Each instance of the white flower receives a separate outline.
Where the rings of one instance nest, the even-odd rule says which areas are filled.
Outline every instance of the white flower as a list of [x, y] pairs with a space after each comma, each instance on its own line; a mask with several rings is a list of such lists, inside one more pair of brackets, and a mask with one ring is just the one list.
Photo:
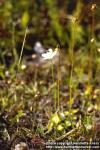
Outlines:
[[48, 60], [49, 60], [56, 56], [58, 52], [58, 51], [57, 47], [54, 52], [50, 47], [47, 52], [42, 54], [43, 59]]

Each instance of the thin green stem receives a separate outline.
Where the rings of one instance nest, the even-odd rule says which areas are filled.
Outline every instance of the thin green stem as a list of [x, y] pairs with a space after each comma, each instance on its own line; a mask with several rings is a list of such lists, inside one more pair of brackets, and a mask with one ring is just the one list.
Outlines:
[[[54, 89], [54, 94], [56, 94], [56, 89], [55, 85], [54, 76], [54, 68], [52, 60], [51, 59], [51, 64], [52, 74], [52, 78]], [[56, 112], [57, 101], [56, 100], [56, 95], [54, 97], [54, 106]]]
[[89, 83], [90, 84], [91, 79], [92, 81], [93, 76], [94, 62], [95, 59], [94, 58], [96, 54], [95, 48], [94, 45], [95, 35], [94, 34], [95, 20], [95, 14], [96, 4], [92, 4], [91, 9], [92, 17], [92, 21], [90, 27], [91, 31], [90, 32], [90, 37], [89, 42], [90, 46], [89, 57], [89, 69], [88, 73]]
[[60, 109], [60, 80], [61, 76], [60, 71], [60, 49], [59, 51], [59, 56], [58, 69], [58, 74], [57, 87], [58, 93], [57, 91], [58, 95], [58, 112]]
[[89, 79], [91, 81], [93, 74], [93, 64], [94, 66], [93, 61], [93, 50], [94, 36], [94, 11], [92, 11], [92, 20], [91, 29], [91, 33], [90, 46], [90, 66]]
[[28, 26], [25, 31], [24, 39], [23, 42], [20, 55], [18, 63], [18, 70], [21, 62], [23, 51], [25, 43], [27, 33], [28, 29]]
[[71, 110], [72, 102], [72, 85], [73, 73], [73, 67], [71, 67], [70, 78], [70, 92], [69, 90], [70, 94], [70, 108]]
[[71, 39], [72, 38], [71, 42], [70, 53], [71, 65], [70, 78], [70, 84], [69, 82], [70, 87], [69, 91], [70, 95], [70, 106], [69, 107], [71, 111], [72, 102], [73, 104], [72, 91], [72, 86], [73, 82], [72, 84], [73, 77], [74, 63], [74, 52], [73, 48], [74, 50], [75, 40], [75, 23], [76, 22], [72, 23], [72, 33], [71, 37], [72, 35]]

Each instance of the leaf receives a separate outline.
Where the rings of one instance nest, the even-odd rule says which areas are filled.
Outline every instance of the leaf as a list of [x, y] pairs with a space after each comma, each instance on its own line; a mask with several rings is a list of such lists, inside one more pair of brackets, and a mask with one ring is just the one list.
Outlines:
[[55, 124], [58, 124], [61, 120], [58, 114], [56, 112], [52, 117], [51, 121]]
[[71, 126], [71, 122], [68, 120], [66, 120], [65, 123], [67, 127], [70, 127]]
[[64, 127], [62, 125], [58, 125], [57, 128], [58, 131], [62, 131]]
[[49, 122], [47, 126], [47, 130], [48, 129], [45, 133], [46, 134], [50, 132], [51, 130], [52, 132], [53, 127], [53, 123], [51, 122]]

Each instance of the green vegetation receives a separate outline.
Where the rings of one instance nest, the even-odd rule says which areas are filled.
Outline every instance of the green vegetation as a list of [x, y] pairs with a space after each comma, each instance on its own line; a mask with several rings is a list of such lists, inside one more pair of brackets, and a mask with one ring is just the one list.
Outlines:
[[[100, 140], [100, 24], [99, 19], [100, 15], [99, 0], [94, 2], [92, 1], [88, 3], [81, 0], [74, 1], [46, 0], [43, 1], [39, 0], [21, 0], [17, 2], [14, 0], [1, 0], [0, 3], [0, 57], [0, 146], [0, 150], [13, 150], [18, 143], [22, 142], [26, 143], [29, 148], [41, 149], [45, 149], [45, 142], [86, 141], [91, 142]], [[37, 53], [34, 50], [34, 44], [39, 41], [42, 43], [44, 48], [48, 50], [47, 53]]]

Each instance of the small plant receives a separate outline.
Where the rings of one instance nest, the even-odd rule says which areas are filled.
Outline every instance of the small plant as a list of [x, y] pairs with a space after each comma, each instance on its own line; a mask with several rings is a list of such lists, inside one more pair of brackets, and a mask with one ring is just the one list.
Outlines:
[[[54, 51], [50, 48], [50, 50], [49, 48], [47, 52], [42, 54], [43, 59], [46, 60], [50, 60], [50, 61], [52, 68], [52, 76], [53, 84], [55, 85], [54, 77], [54, 73], [53, 62], [53, 58], [54, 60], [56, 56], [57, 58], [59, 54], [59, 51], [57, 47]], [[55, 102], [54, 107], [55, 105], [55, 112], [57, 109], [57, 101], [55, 96]], [[58, 107], [59, 107], [59, 95], [58, 97]], [[56, 89], [54, 89], [55, 91], [54, 90], [56, 96]], [[59, 87], [58, 89], [58, 94], [59, 92]], [[58, 78], [58, 80], [59, 80], [59, 79]], [[54, 86], [54, 88], [55, 88], [55, 87]], [[58, 109], [59, 109], [59, 108], [58, 108]]]
[[48, 130], [47, 131], [45, 134], [50, 133], [48, 132], [52, 132], [53, 128], [56, 132], [63, 132], [63, 133], [67, 131], [67, 132], [71, 129], [75, 127], [76, 127], [76, 123], [77, 123], [78, 116], [76, 116], [76, 112], [77, 114], [78, 110], [72, 110], [71, 112], [67, 111], [64, 112], [60, 111], [53, 114], [50, 119], [47, 127]]
[[[100, 136], [100, 62], [100, 26], [97, 18], [99, 15], [100, 8], [96, 11], [98, 4], [91, 2], [87, 5], [87, 1], [63, 1], [59, 0], [53, 1], [47, 0], [43, 1], [39, 0], [31, 1], [24, 0], [17, 3], [11, 0], [6, 1], [2, 0], [0, 2], [1, 11], [0, 22], [0, 76], [0, 149], [12, 149], [25, 148], [25, 142], [26, 144], [26, 149], [45, 149], [45, 142], [49, 143], [49, 141], [54, 142], [59, 141], [64, 143], [64, 141], [89, 141], [90, 146], [93, 140], [98, 140]], [[59, 43], [60, 47], [45, 49], [47, 47], [53, 47]], [[58, 146], [62, 143], [58, 143]], [[41, 45], [42, 42], [44, 46]], [[97, 12], [98, 16], [96, 16]], [[21, 51], [19, 55], [19, 51]]]

